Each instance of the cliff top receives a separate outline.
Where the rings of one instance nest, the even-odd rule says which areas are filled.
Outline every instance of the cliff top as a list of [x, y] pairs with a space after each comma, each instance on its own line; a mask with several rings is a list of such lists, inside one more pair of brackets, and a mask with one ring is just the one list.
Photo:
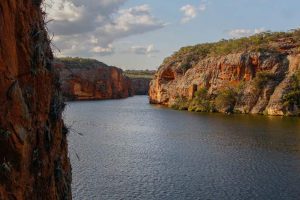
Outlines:
[[[200, 60], [210, 56], [221, 56], [234, 53], [248, 52], [259, 51], [272, 51], [291, 54], [300, 52], [300, 28], [285, 32], [264, 32], [247, 37], [237, 38], [239, 39], [220, 40], [219, 42], [199, 44], [192, 46], [183, 47], [172, 55], [164, 60], [163, 65], [174, 62], [183, 61], [183, 65], [186, 65], [197, 62]], [[188, 68], [188, 66], [183, 66], [183, 68]]]
[[55, 61], [58, 62], [62, 62], [67, 66], [71, 68], [95, 68], [100, 66], [103, 67], [107, 67], [109, 66], [95, 59], [86, 58], [74, 57], [62, 57], [60, 58], [56, 58]]

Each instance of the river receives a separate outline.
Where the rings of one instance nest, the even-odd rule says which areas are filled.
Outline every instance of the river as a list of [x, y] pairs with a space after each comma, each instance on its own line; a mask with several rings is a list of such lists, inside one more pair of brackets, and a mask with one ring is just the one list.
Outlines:
[[67, 103], [67, 107], [64, 113], [64, 118], [67, 125], [72, 127], [68, 137], [69, 145], [69, 152], [72, 165], [73, 177], [72, 190], [74, 200], [107, 200], [130, 199], [159, 200], [168, 199], [173, 200], [198, 199], [300, 199], [300, 118], [239, 115], [207, 114], [173, 110], [148, 104], [148, 96], [137, 96], [123, 100], [89, 101]]

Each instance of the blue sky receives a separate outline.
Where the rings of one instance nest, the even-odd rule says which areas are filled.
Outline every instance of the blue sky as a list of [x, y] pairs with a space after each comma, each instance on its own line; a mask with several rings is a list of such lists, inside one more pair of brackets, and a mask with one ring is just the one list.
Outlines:
[[[70, 2], [61, 10], [61, 6], [53, 7], [48, 10], [50, 17], [56, 19], [49, 28], [56, 35], [55, 42], [62, 52], [59, 56], [93, 57], [110, 65], [114, 65], [126, 69], [156, 69], [162, 62], [164, 58], [170, 55], [181, 47], [200, 43], [217, 41], [223, 38], [229, 38], [245, 36], [266, 30], [277, 31], [284, 31], [295, 28], [300, 27], [300, 0], [294, 0], [181, 0], [92, 0], [88, 1], [78, 0], [66, 0]], [[100, 19], [92, 23], [93, 19], [86, 13], [94, 13]], [[66, 1], [58, 0], [56, 4], [66, 4]], [[61, 21], [64, 26], [58, 26]], [[83, 33], [83, 29], [89, 30]], [[87, 38], [93, 38], [86, 42]], [[67, 22], [70, 25], [68, 29]]]

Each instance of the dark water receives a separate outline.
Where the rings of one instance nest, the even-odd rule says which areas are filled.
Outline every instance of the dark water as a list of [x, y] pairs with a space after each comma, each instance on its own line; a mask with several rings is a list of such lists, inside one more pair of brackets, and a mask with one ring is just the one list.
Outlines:
[[73, 196], [75, 200], [108, 199], [143, 199], [147, 200], [156, 199], [181, 199], [300, 199], [300, 120], [296, 118], [290, 118], [236, 115], [227, 116], [219, 114], [201, 114], [177, 111], [149, 105], [146, 96], [141, 96], [122, 100], [83, 102], [69, 103], [65, 115], [65, 120], [69, 125], [73, 124], [72, 128], [82, 132], [84, 137], [72, 132], [69, 136], [69, 145], [71, 161], [73, 166]]

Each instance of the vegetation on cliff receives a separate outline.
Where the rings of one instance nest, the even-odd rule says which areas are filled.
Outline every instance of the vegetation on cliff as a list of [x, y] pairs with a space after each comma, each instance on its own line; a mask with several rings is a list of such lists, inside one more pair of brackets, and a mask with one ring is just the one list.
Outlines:
[[209, 94], [206, 88], [202, 88], [195, 92], [195, 96], [191, 99], [189, 100], [186, 98], [181, 96], [177, 96], [175, 101], [171, 106], [172, 108], [180, 110], [185, 110], [197, 112], [210, 112], [223, 111], [221, 112], [229, 113], [233, 112], [234, 106], [236, 102], [238, 97], [237, 95], [237, 91], [233, 88], [228, 88], [220, 90], [216, 95], [209, 95]]
[[189, 102], [188, 109], [189, 111], [202, 112], [209, 112], [213, 110], [214, 110], [214, 106], [213, 102], [212, 102], [210, 97], [206, 88], [200, 88], [199, 90], [195, 92], [195, 95], [193, 99]]
[[300, 108], [300, 71], [299, 69], [291, 78], [291, 82], [290, 87], [287, 92], [283, 97], [283, 99], [284, 105], [290, 108], [294, 107], [292, 106], [298, 106], [296, 107]]
[[27, 199], [33, 200], [46, 199], [71, 199], [71, 168], [68, 156], [68, 149], [66, 133], [62, 131], [64, 126], [62, 118], [62, 113], [64, 105], [61, 97], [59, 80], [57, 74], [54, 72], [52, 63], [53, 57], [50, 45], [50, 41], [45, 24], [45, 14], [40, 7], [42, 0], [23, 1], [11, 0], [0, 0], [0, 22], [1, 26], [0, 33], [0, 101], [1, 99], [0, 109], [0, 199], [16, 199], [20, 200]]
[[206, 43], [182, 48], [171, 56], [165, 59], [151, 83], [150, 94], [150, 102], [163, 104], [174, 108], [200, 112], [218, 112], [229, 113], [233, 112], [242, 113], [255, 113], [273, 115], [300, 115], [300, 77], [299, 73], [300, 69], [300, 29], [296, 29], [288, 32], [265, 32], [237, 39], [223, 40], [213, 43]]
[[79, 68], [94, 67], [103, 66], [107, 66], [107, 65], [95, 59], [88, 58], [74, 57], [59, 57], [61, 58], [56, 58], [56, 61], [65, 63], [68, 67], [75, 68]]
[[[220, 89], [214, 94], [209, 94], [208, 89], [203, 87], [195, 91], [193, 98], [189, 99], [183, 96], [177, 95], [174, 102], [172, 103], [171, 107], [175, 109], [181, 110], [185, 110], [197, 112], [220, 112], [227, 113], [240, 112], [234, 110], [235, 105], [240, 99], [243, 92], [245, 86], [245, 82], [241, 82], [235, 87], [228, 87]], [[284, 107], [288, 110], [293, 110], [295, 106], [300, 110], [300, 70], [299, 70], [290, 77], [290, 83], [289, 87], [285, 93], [282, 97], [282, 102]], [[257, 98], [255, 93], [259, 94], [270, 81], [277, 81], [276, 76], [272, 73], [266, 71], [257, 73], [256, 77], [252, 80], [251, 84], [254, 88], [252, 98]]]
[[293, 49], [294, 52], [300, 52], [300, 29], [295, 29], [288, 32], [264, 32], [253, 35], [248, 37], [244, 37], [237, 39], [230, 39], [226, 40], [224, 39], [218, 42], [212, 43], [206, 43], [200, 44], [193, 46], [182, 47], [179, 51], [175, 52], [172, 56], [165, 59], [163, 63], [175, 62], [180, 61], [182, 70], [186, 71], [190, 68], [200, 60], [207, 57], [218, 56], [222, 56], [234, 53], [243, 52], [255, 52], [259, 51], [278, 52], [285, 51], [288, 49]]

